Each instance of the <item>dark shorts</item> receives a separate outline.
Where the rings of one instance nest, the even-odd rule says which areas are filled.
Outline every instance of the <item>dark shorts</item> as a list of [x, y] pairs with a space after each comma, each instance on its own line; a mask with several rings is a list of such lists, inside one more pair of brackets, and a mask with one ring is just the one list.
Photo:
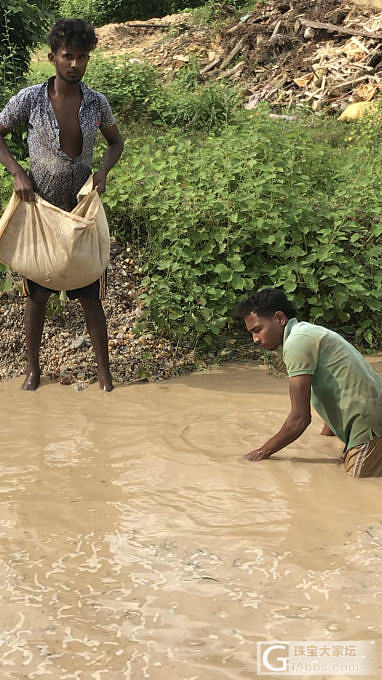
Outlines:
[[[107, 277], [107, 270], [105, 270], [104, 274], [94, 282], [84, 287], [66, 291], [66, 295], [71, 301], [82, 297], [102, 300], [106, 297]], [[23, 279], [23, 293], [26, 298], [38, 292], [48, 293], [52, 294], [61, 292], [56, 290], [44, 287], [39, 284], [28, 279]]]

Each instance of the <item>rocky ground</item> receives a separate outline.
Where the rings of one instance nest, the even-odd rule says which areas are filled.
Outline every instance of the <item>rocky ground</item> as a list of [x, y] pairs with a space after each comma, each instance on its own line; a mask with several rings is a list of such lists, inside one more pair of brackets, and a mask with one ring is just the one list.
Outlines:
[[[160, 380], [206, 367], [228, 359], [253, 358], [254, 354], [248, 339], [237, 329], [232, 337], [227, 337], [221, 348], [215, 352], [197, 353], [192, 346], [176, 345], [166, 338], [155, 337], [150, 333], [136, 334], [134, 327], [141, 314], [139, 291], [140, 275], [129, 246], [122, 247], [112, 241], [111, 261], [108, 270], [108, 289], [104, 307], [108, 325], [111, 367], [114, 383], [130, 383], [145, 380]], [[95, 359], [79, 303], [70, 301], [61, 306], [57, 297], [51, 297], [42, 339], [41, 358], [42, 375], [65, 384], [73, 384], [77, 390], [97, 380]], [[2, 322], [0, 338], [0, 380], [4, 380], [23, 374], [25, 366], [24, 330], [23, 326], [24, 300], [20, 292], [20, 280], [16, 279], [12, 291], [0, 293], [0, 311]]]

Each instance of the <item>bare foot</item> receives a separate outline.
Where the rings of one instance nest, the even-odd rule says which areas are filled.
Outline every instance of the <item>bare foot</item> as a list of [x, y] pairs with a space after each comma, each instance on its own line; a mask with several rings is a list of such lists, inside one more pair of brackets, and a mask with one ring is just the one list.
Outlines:
[[111, 392], [113, 389], [112, 379], [111, 374], [107, 374], [109, 375], [103, 376], [99, 375], [99, 380], [98, 378], [100, 390], [101, 389], [107, 392]]
[[26, 373], [26, 377], [22, 385], [22, 389], [25, 390], [30, 391], [34, 391], [39, 387], [40, 383], [40, 372], [38, 371], [31, 371]]
[[320, 431], [320, 435], [327, 436], [335, 436], [335, 435], [327, 424], [325, 423], [321, 432]]

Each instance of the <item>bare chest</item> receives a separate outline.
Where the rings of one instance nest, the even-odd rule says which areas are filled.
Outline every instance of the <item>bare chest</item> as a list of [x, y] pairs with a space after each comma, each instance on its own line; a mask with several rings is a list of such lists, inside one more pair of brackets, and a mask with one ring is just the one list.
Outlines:
[[60, 147], [67, 155], [73, 159], [79, 156], [82, 151], [83, 140], [82, 133], [79, 121], [79, 112], [81, 104], [81, 97], [62, 101], [55, 98], [51, 97], [51, 101], [59, 128]]

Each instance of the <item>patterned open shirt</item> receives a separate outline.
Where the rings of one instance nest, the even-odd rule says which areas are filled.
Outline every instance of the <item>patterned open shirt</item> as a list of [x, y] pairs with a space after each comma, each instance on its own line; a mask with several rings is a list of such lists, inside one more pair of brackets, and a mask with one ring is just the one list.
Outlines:
[[82, 101], [79, 113], [79, 122], [83, 139], [82, 153], [73, 160], [60, 148], [59, 127], [48, 93], [49, 82], [56, 76], [54, 76], [43, 83], [25, 88], [11, 98], [0, 114], [0, 123], [6, 128], [11, 130], [19, 126], [27, 127], [27, 138], [31, 168], [30, 173], [34, 189], [41, 197], [64, 210], [71, 211], [77, 202], [77, 193], [91, 173], [92, 155], [98, 129], [113, 125], [115, 121], [108, 101], [102, 93], [92, 90], [80, 81]]

